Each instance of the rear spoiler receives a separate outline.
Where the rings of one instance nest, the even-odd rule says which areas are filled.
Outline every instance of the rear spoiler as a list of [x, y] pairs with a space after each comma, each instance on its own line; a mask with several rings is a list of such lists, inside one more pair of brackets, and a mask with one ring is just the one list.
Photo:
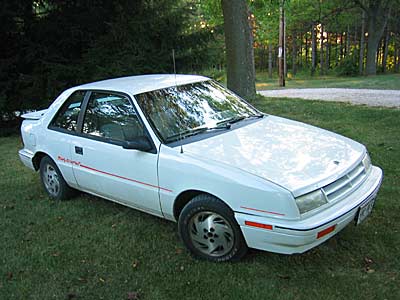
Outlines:
[[45, 114], [47, 110], [48, 109], [43, 109], [43, 110], [32, 112], [24, 114], [21, 116], [23, 119], [32, 120], [38, 120], [42, 118]]

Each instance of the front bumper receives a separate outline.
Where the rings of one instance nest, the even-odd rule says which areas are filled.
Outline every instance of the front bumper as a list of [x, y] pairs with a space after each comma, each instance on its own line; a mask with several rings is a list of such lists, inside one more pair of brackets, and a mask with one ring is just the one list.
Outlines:
[[[373, 166], [371, 172], [363, 184], [355, 191], [344, 199], [325, 210], [319, 213], [304, 219], [286, 221], [235, 212], [235, 217], [241, 229], [248, 246], [257, 249], [285, 254], [302, 253], [322, 243], [340, 231], [350, 223], [355, 220], [360, 206], [376, 197], [382, 182], [383, 173], [380, 168]], [[268, 230], [245, 225], [245, 221], [250, 222], [272, 225], [272, 229]], [[331, 229], [335, 226], [333, 230], [322, 237], [317, 238], [318, 233], [322, 231]]]

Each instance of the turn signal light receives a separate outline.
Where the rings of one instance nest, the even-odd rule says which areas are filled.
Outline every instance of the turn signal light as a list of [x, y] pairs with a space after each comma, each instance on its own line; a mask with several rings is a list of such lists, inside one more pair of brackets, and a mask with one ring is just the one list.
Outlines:
[[331, 226], [317, 233], [317, 239], [318, 239], [334, 231], [334, 230], [336, 226], [337, 225], [332, 225], [334, 226]]
[[249, 226], [256, 227], [269, 230], [272, 230], [272, 225], [265, 224], [249, 221], [245, 221], [245, 225]]

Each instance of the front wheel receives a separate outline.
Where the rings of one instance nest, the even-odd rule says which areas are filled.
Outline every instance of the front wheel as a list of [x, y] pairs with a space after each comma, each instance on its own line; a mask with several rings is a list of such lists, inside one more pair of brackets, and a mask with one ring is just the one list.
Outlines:
[[63, 177], [58, 167], [50, 157], [46, 156], [41, 159], [40, 165], [40, 175], [42, 184], [45, 190], [51, 199], [58, 200], [64, 200], [68, 199], [73, 196], [74, 190], [68, 186]]
[[178, 224], [180, 235], [185, 245], [192, 254], [198, 257], [214, 262], [233, 261], [238, 260], [246, 254], [247, 250], [247, 246], [245, 242], [241, 231], [234, 217], [232, 210], [224, 203], [210, 195], [202, 194], [195, 197], [185, 206], [180, 215]]

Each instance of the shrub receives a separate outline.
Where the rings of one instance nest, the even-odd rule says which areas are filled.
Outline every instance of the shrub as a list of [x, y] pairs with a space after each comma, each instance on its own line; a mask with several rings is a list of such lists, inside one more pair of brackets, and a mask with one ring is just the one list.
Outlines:
[[355, 57], [352, 54], [351, 56], [347, 56], [335, 69], [336, 75], [339, 76], [354, 76], [358, 75], [359, 70], [356, 61]]

